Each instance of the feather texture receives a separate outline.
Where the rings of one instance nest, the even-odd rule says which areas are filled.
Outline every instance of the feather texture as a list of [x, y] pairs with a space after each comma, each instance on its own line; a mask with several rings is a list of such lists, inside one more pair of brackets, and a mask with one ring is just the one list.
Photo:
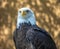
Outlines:
[[37, 27], [36, 25], [34, 26], [31, 25], [26, 23], [23, 23], [21, 26], [20, 24], [21, 28], [15, 30], [14, 34], [14, 38], [13, 38], [15, 43], [16, 49], [57, 49], [55, 43], [51, 37], [47, 32], [42, 29]]

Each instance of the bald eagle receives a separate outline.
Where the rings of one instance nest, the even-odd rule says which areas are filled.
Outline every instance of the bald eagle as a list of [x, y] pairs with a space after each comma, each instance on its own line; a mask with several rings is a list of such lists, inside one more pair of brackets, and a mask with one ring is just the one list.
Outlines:
[[17, 26], [15, 32], [14, 30], [13, 38], [15, 45], [16, 49], [57, 49], [55, 43], [51, 37], [48, 33], [49, 32], [47, 32], [44, 30], [40, 28], [36, 25], [36, 21], [34, 13], [31, 9], [27, 8], [22, 8], [18, 10]]

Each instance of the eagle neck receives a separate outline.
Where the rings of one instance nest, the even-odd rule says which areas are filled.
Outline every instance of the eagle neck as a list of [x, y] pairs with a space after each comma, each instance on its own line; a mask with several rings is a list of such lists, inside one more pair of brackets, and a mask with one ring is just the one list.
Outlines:
[[24, 27], [28, 27], [32, 26], [31, 23], [20, 23], [18, 29], [20, 29]]
[[25, 25], [26, 24], [31, 25], [29, 24], [34, 25], [35, 25], [35, 20], [33, 19], [27, 19], [29, 20], [23, 19], [19, 19], [18, 17], [17, 22], [17, 28], [18, 28], [24, 24]]

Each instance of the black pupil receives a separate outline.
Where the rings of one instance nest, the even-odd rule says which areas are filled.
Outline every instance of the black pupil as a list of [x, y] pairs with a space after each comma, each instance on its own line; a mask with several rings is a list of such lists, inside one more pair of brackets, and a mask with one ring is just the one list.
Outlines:
[[19, 11], [20, 13], [22, 12], [20, 11]]
[[27, 14], [29, 11], [30, 10], [26, 10]]

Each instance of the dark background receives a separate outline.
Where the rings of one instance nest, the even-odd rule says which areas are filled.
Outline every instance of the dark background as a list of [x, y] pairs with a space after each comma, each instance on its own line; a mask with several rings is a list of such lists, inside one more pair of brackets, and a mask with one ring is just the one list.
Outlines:
[[49, 32], [49, 33], [52, 37], [54, 40], [56, 44], [58, 49], [60, 49], [60, 0], [0, 0], [0, 49], [15, 49], [14, 43], [12, 38], [13, 34], [14, 29], [15, 31], [16, 26], [16, 22], [18, 9], [23, 7], [27, 7], [31, 8], [34, 12], [36, 17], [36, 24], [40, 27], [44, 29]]

